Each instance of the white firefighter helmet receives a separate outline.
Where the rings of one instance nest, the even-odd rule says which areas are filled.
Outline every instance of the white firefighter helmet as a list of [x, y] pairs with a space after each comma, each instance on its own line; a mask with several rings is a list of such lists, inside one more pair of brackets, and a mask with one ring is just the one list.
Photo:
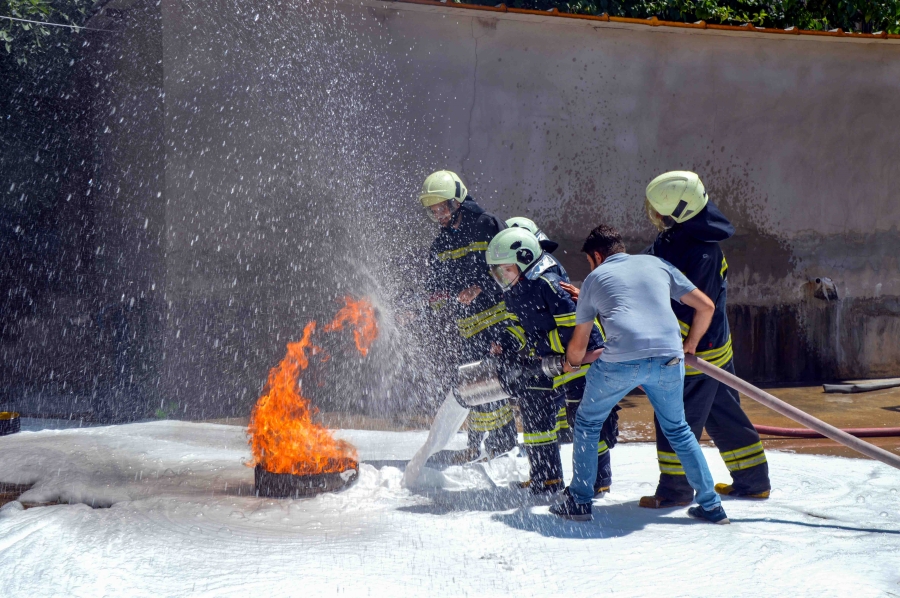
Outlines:
[[541, 231], [533, 220], [525, 217], [514, 217], [509, 219], [505, 222], [508, 228], [520, 227], [526, 229], [537, 237]]
[[467, 189], [461, 179], [456, 173], [446, 170], [440, 170], [429, 175], [425, 180], [419, 195], [419, 199], [425, 208], [450, 200], [462, 203], [465, 199], [467, 195]]
[[671, 171], [658, 176], [650, 182], [646, 189], [646, 197], [648, 202], [659, 215], [669, 217], [676, 223], [681, 223], [687, 221], [701, 211], [707, 205], [708, 197], [702, 182], [697, 174], [689, 171]]
[[[521, 227], [512, 227], [499, 232], [489, 243], [486, 254], [486, 260], [490, 268], [491, 275], [504, 292], [516, 283], [520, 275], [539, 259], [543, 252], [539, 241], [531, 232]], [[518, 265], [518, 273], [513, 274], [503, 266]]]
[[531, 219], [524, 217], [514, 217], [509, 219], [505, 222], [508, 228], [514, 228], [518, 227], [530, 231], [539, 241], [542, 249], [552, 253], [558, 248], [559, 244], [549, 239], [545, 233], [539, 229], [536, 223]]

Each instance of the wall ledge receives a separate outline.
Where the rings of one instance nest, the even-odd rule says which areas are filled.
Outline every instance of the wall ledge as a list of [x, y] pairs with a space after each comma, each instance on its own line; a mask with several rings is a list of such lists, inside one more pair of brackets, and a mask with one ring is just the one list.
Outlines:
[[659, 20], [655, 17], [644, 19], [613, 17], [606, 14], [598, 15], [584, 15], [559, 12], [556, 8], [546, 11], [510, 8], [503, 4], [492, 6], [477, 5], [434, 0], [380, 0], [384, 3], [414, 5], [452, 12], [491, 13], [495, 15], [537, 17], [543, 19], [566, 19], [572, 21], [592, 22], [601, 27], [605, 24], [614, 25], [637, 26], [633, 28], [654, 27], [676, 29], [686, 32], [717, 31], [744, 36], [748, 34], [763, 37], [774, 37], [791, 36], [822, 41], [862, 42], [869, 43], [875, 42], [900, 43], [900, 35], [890, 35], [884, 32], [879, 32], [870, 34], [846, 32], [840, 29], [828, 31], [803, 30], [793, 27], [786, 29], [756, 27], [750, 23], [740, 26], [709, 24], [703, 21], [689, 23]]

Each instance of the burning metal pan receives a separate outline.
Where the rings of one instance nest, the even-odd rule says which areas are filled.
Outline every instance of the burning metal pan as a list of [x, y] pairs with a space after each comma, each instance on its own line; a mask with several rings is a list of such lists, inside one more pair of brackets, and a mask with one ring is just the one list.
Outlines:
[[19, 413], [13, 412], [0, 412], [0, 436], [10, 435], [19, 432], [21, 428], [21, 423]]
[[302, 475], [273, 473], [266, 470], [259, 465], [255, 465], [255, 485], [258, 497], [286, 498], [297, 498], [314, 496], [322, 493], [337, 491], [351, 486], [358, 479], [358, 464], [354, 462], [351, 467], [341, 472]]

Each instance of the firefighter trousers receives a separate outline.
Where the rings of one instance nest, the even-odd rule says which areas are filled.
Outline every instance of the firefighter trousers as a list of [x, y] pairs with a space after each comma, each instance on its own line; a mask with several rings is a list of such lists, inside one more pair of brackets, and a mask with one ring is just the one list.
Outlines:
[[[704, 428], [714, 442], [731, 474], [734, 488], [738, 493], [753, 494], [770, 490], [767, 460], [758, 434], [741, 407], [738, 393], [729, 387], [703, 374], [685, 377], [683, 398], [685, 418], [698, 441]], [[681, 463], [662, 431], [654, 415], [660, 476], [656, 495], [665, 499], [682, 502], [693, 500], [694, 492], [687, 480]], [[733, 360], [721, 368], [734, 374], [734, 367]]]
[[[503, 400], [482, 405], [471, 407], [467, 420], [468, 438], [467, 445], [470, 450], [477, 451], [484, 442], [484, 452], [490, 459], [516, 448], [518, 437], [514, 413], [508, 400]], [[491, 343], [496, 336], [494, 329], [500, 327], [495, 325], [479, 333], [474, 337], [464, 340], [459, 352], [460, 357], [459, 365], [484, 359], [489, 355]]]
[[[532, 484], [549, 484], [557, 480], [562, 480], [562, 468], [559, 447], [559, 415], [564, 407], [569, 424], [574, 428], [574, 419], [584, 391], [584, 379], [577, 379], [554, 391], [529, 389], [516, 392], [523, 425], [525, 449], [529, 459]], [[610, 449], [616, 444], [618, 432], [618, 406], [604, 422], [598, 447], [598, 463], [595, 487], [599, 489], [609, 487], [612, 480]]]

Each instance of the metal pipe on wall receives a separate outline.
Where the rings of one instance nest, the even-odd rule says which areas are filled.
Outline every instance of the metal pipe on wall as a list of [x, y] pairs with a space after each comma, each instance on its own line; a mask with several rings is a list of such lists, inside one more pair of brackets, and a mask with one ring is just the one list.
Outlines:
[[733, 375], [693, 355], [685, 355], [685, 364], [693, 367], [777, 412], [834, 440], [862, 454], [900, 470], [900, 456], [896, 455], [857, 438], [800, 410]]

